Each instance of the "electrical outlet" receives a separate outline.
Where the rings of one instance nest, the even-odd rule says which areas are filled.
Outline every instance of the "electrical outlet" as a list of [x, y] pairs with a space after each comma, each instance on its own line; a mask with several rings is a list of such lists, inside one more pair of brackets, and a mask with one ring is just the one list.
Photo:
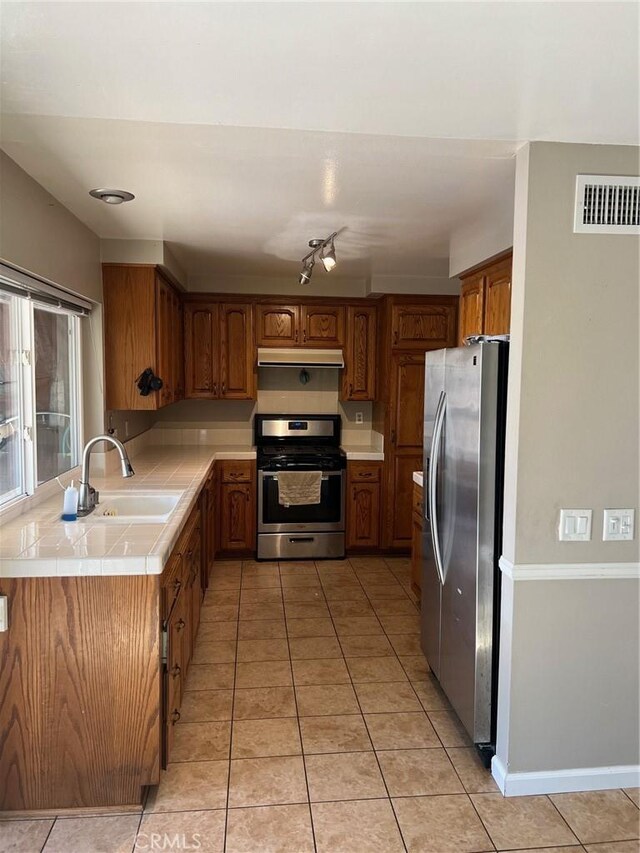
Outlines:
[[592, 509], [560, 509], [559, 538], [560, 541], [590, 541], [591, 537], [592, 519]]
[[356, 424], [363, 424], [364, 420], [362, 412], [356, 412], [355, 419]]
[[617, 541], [634, 540], [635, 509], [604, 509], [603, 532], [603, 541]]

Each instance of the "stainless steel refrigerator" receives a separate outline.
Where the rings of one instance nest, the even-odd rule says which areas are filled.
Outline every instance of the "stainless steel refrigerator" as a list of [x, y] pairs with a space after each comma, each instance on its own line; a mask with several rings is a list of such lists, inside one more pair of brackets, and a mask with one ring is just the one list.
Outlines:
[[421, 644], [431, 668], [471, 738], [488, 760], [494, 748], [500, 578], [498, 564], [501, 550], [504, 444], [508, 350], [508, 343], [503, 339], [477, 342], [457, 348], [426, 353], [425, 390], [424, 453], [425, 514], [423, 540]]

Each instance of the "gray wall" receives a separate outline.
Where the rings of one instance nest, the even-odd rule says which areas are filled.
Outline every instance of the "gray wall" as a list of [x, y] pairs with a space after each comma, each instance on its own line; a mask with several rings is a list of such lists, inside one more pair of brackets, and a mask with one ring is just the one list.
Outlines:
[[[92, 300], [96, 305], [89, 320], [83, 321], [83, 353], [84, 434], [87, 438], [104, 430], [102, 280], [100, 262], [100, 243], [98, 237], [5, 154], [0, 151], [0, 257], [7, 262], [48, 279], [61, 287]], [[153, 425], [151, 413], [134, 413], [130, 418], [130, 437]], [[112, 424], [124, 438], [124, 417], [122, 413], [113, 413]]]
[[[510, 772], [638, 764], [638, 697], [640, 690], [638, 650], [638, 580], [615, 578], [620, 563], [638, 569], [638, 531], [633, 542], [602, 542], [603, 508], [639, 506], [639, 357], [639, 241], [637, 237], [572, 234], [576, 174], [638, 174], [638, 148], [533, 143], [518, 154], [515, 202], [513, 291], [503, 554], [515, 565], [515, 582], [504, 578], [499, 699], [498, 757]], [[559, 507], [594, 509], [592, 541], [583, 543], [558, 542], [557, 534]], [[605, 579], [517, 580], [519, 566], [541, 564], [560, 574], [573, 563], [603, 568]]]

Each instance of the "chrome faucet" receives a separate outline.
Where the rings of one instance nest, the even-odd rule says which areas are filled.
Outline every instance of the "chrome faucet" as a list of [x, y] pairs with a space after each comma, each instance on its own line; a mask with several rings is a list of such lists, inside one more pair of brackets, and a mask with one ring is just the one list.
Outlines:
[[124, 446], [117, 438], [109, 435], [99, 435], [89, 440], [84, 447], [82, 461], [77, 515], [86, 516], [92, 512], [99, 501], [99, 493], [89, 484], [89, 472], [91, 451], [96, 444], [103, 441], [113, 444], [119, 453], [123, 478], [128, 478], [134, 476], [134, 472]]

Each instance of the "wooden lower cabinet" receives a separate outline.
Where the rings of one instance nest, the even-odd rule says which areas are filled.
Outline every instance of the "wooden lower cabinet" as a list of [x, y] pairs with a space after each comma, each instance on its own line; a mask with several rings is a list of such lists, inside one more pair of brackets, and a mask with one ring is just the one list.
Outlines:
[[387, 499], [389, 547], [397, 549], [402, 548], [406, 550], [410, 548], [412, 539], [413, 472], [422, 469], [423, 461], [422, 452], [416, 453], [394, 453], [387, 468], [388, 474]]
[[54, 814], [64, 809], [114, 807], [141, 803], [142, 788], [160, 781], [162, 709], [161, 705], [160, 576], [143, 574], [127, 576], [0, 578], [0, 595], [8, 596], [9, 628], [0, 635], [0, 812], [43, 810]]
[[413, 591], [420, 600], [421, 594], [422, 552], [422, 540], [424, 513], [423, 508], [423, 488], [414, 482], [413, 487], [412, 535], [411, 564], [411, 586]]
[[219, 553], [230, 556], [250, 556], [255, 554], [256, 546], [256, 463], [252, 460], [225, 460], [217, 463], [219, 467], [218, 473], [219, 487], [218, 493], [219, 517], [219, 538], [218, 543]]
[[377, 549], [380, 545], [381, 476], [382, 464], [373, 462], [349, 462], [347, 468], [346, 545], [347, 549]]

